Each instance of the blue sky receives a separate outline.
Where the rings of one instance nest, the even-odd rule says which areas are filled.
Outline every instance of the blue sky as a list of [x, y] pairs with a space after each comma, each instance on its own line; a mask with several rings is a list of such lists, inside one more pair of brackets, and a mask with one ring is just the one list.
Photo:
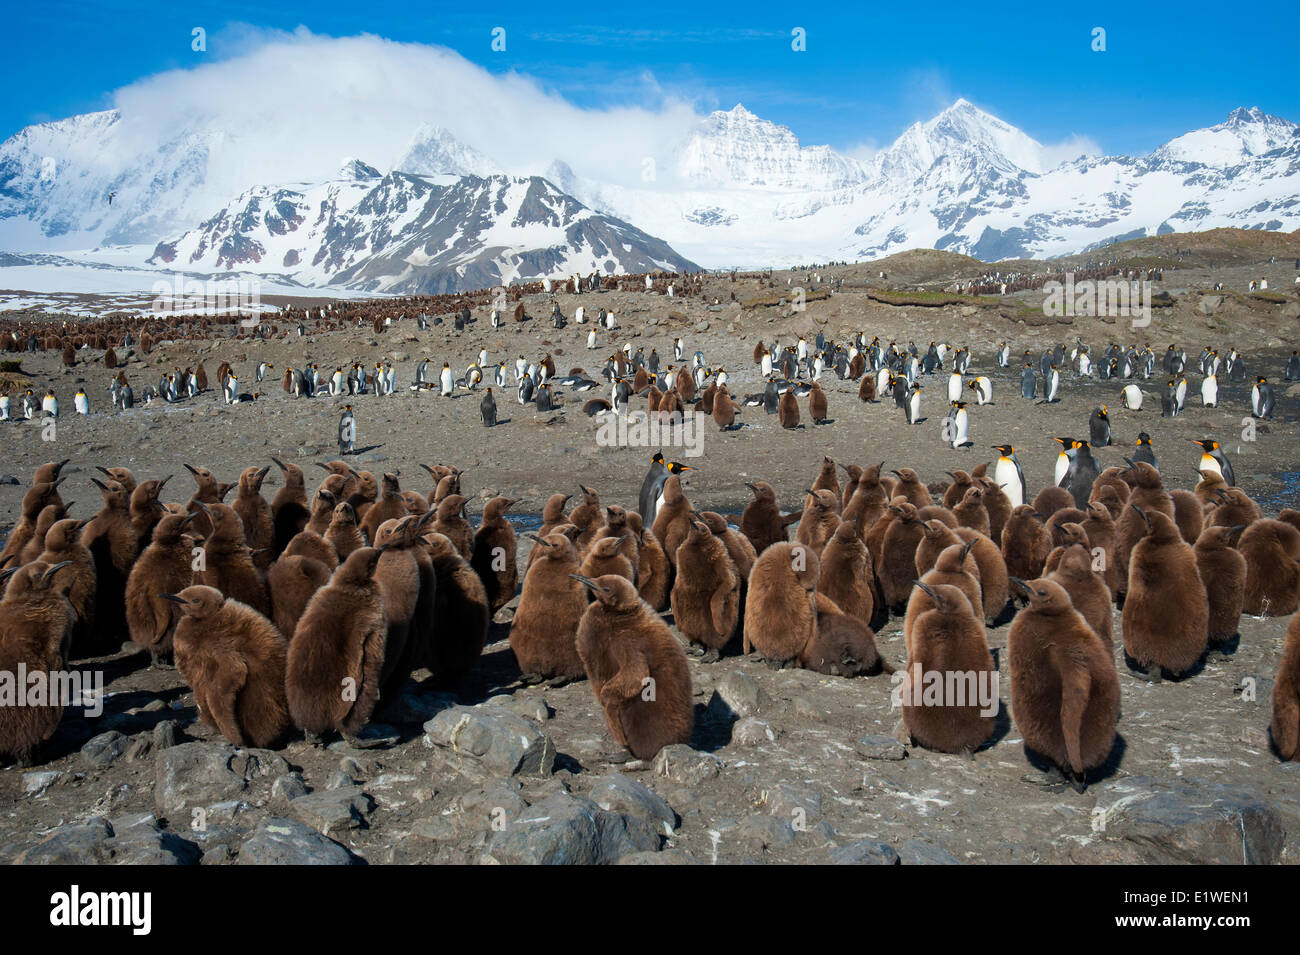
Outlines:
[[[47, 0], [8, 8], [0, 41], [0, 65], [7, 94], [0, 103], [0, 139], [30, 124], [106, 107], [113, 90], [162, 71], [238, 56], [262, 41], [264, 31], [306, 28], [329, 37], [368, 33], [395, 40], [444, 46], [495, 73], [524, 73], [581, 107], [653, 106], [666, 98], [684, 98], [702, 112], [742, 102], [755, 113], [792, 128], [804, 144], [828, 143], [840, 149], [888, 145], [911, 121], [929, 118], [960, 95], [1047, 143], [1085, 135], [1108, 153], [1141, 153], [1186, 130], [1214, 124], [1236, 106], [1252, 106], [1300, 122], [1300, 86], [1282, 37], [1296, 35], [1300, 20], [1295, 4], [1211, 4], [1190, 0], [1176, 8], [1104, 2], [1069, 7], [1039, 4], [855, 4], [842, 12], [826, 6], [759, 2], [711, 5], [670, 0], [605, 11], [598, 5], [387, 3], [380, 2], [244, 3], [74, 2]], [[207, 29], [207, 52], [191, 51], [192, 28]], [[1106, 52], [1091, 50], [1093, 27], [1106, 29]], [[506, 52], [490, 49], [495, 26], [506, 29]], [[806, 51], [791, 50], [791, 30], [806, 30]]]

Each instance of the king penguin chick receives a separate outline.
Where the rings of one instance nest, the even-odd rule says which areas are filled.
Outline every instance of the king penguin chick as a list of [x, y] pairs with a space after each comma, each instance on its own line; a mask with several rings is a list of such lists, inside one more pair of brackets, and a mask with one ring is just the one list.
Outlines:
[[639, 597], [631, 582], [616, 574], [595, 578], [575, 577], [576, 583], [590, 590], [595, 598], [579, 620], [575, 645], [594, 694], [603, 711], [612, 737], [638, 759], [651, 760], [666, 745], [690, 743], [693, 727], [693, 691], [685, 654], [667, 626]]

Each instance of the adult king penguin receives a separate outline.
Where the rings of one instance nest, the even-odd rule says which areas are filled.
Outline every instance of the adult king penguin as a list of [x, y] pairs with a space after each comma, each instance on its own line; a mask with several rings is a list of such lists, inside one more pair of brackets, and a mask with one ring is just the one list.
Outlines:
[[1012, 445], [1006, 444], [992, 447], [999, 452], [999, 457], [993, 467], [993, 481], [1000, 486], [1010, 502], [1012, 510], [1026, 502], [1026, 489], [1022, 468]]

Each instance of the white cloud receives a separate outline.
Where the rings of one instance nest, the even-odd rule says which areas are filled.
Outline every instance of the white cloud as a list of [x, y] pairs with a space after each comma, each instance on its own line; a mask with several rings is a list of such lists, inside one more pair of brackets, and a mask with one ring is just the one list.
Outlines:
[[1097, 142], [1090, 137], [1079, 134], [1074, 134], [1065, 140], [1056, 144], [1044, 144], [1042, 151], [1043, 171], [1047, 171], [1063, 163], [1085, 156], [1090, 158], [1103, 155], [1101, 148]]

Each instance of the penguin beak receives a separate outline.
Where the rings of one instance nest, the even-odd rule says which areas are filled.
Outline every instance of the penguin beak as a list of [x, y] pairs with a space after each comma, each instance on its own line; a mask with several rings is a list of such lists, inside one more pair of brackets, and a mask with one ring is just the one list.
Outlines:
[[1142, 518], [1147, 525], [1150, 526], [1150, 518], [1143, 508], [1136, 504], [1129, 504]]
[[279, 467], [282, 471], [287, 472], [287, 468], [279, 459], [272, 457], [271, 459], [275, 465]]
[[203, 502], [197, 501], [192, 502], [203, 511], [207, 515], [211, 518], [211, 512], [208, 506]]
[[1247, 526], [1248, 525], [1236, 525], [1230, 528], [1227, 538], [1228, 542], [1235, 546]]
[[102, 466], [96, 466], [96, 469], [105, 475], [111, 477], [110, 471]]
[[1009, 575], [1008, 580], [1027, 595], [1031, 595], [1031, 591], [1028, 583], [1021, 578]]
[[162, 599], [166, 599], [173, 602], [183, 605], [187, 605], [189, 601], [175, 594], [158, 594], [157, 596]]
[[332, 470], [326, 463], [322, 462], [314, 462], [316, 466], [317, 466], [327, 471], [327, 472]]
[[51, 579], [57, 571], [67, 566], [71, 565], [74, 561], [63, 561], [50, 566], [46, 570], [41, 578], [47, 581]]
[[192, 466], [188, 464], [182, 465], [193, 475], [197, 477], [199, 472]]
[[577, 581], [594, 592], [599, 588], [596, 582], [584, 576], [575, 574], [570, 574], [569, 577]]
[[536, 542], [536, 543], [546, 547], [552, 546], [548, 542], [537, 535], [532, 533], [526, 533], [524, 536], [529, 538]]
[[921, 589], [938, 604], [941, 600], [939, 598], [931, 587], [919, 579], [914, 582], [915, 586]]
[[14, 574], [16, 573], [19, 568], [15, 567], [0, 571], [0, 583], [5, 581]]
[[744, 486], [751, 490], [751, 492], [757, 495], [758, 491], [757, 487], [753, 484], [748, 482], [744, 482]]
[[169, 475], [158, 482], [154, 495], [155, 501], [163, 488], [173, 475]]
[[91, 477], [91, 482], [103, 491], [107, 491], [108, 490], [105, 484], [96, 478]]
[[1123, 457], [1128, 466], [1125, 470], [1131, 471], [1136, 469], [1135, 461], [1134, 463], [1129, 457]]

